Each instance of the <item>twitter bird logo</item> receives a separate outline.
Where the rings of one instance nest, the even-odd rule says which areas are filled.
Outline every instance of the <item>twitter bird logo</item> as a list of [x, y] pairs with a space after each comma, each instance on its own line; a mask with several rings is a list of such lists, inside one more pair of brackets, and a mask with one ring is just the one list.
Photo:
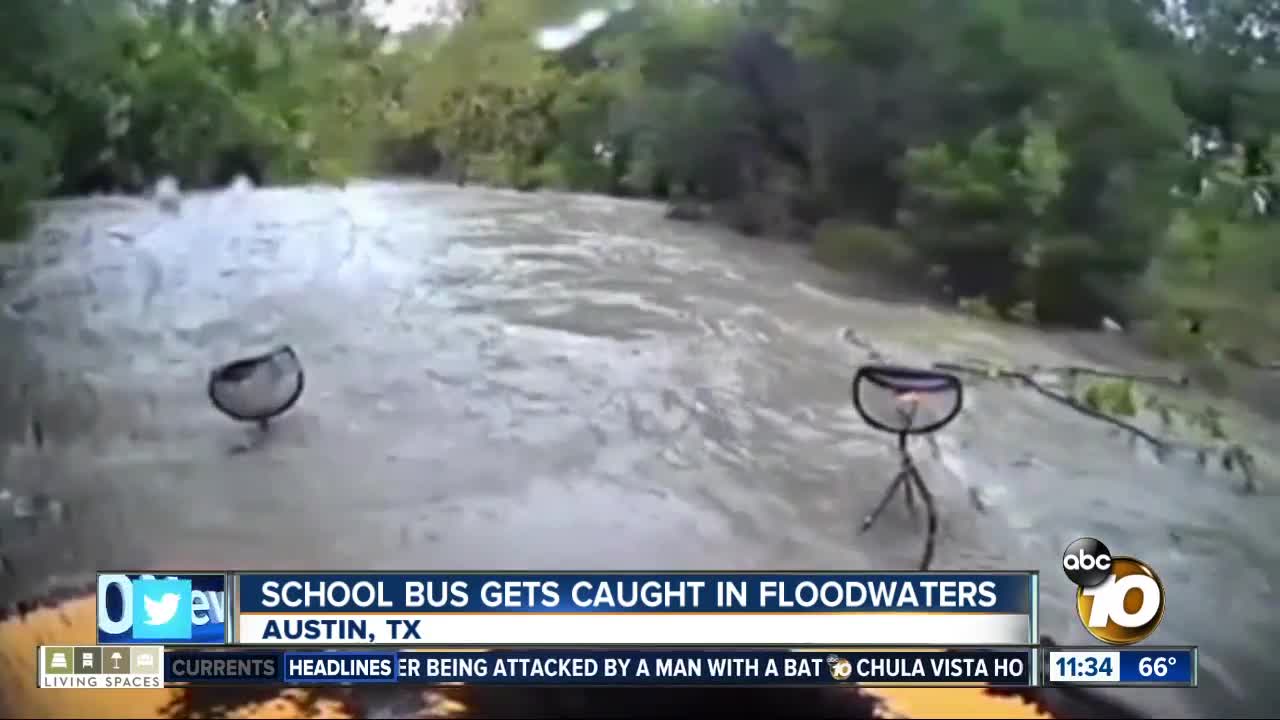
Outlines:
[[172, 620], [178, 609], [180, 597], [177, 593], [166, 593], [159, 602], [154, 601], [150, 595], [144, 595], [144, 609], [147, 616], [145, 623], [149, 625], [166, 625]]
[[136, 618], [139, 611], [144, 618], [141, 623], [135, 623], [133, 633], [135, 639], [170, 641], [186, 641], [192, 639], [192, 584], [190, 579], [140, 579], [133, 582], [133, 610]]

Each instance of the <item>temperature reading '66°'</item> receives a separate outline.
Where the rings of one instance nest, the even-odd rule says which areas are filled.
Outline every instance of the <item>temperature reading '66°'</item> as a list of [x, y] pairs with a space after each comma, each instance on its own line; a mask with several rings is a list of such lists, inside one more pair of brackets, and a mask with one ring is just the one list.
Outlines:
[[1171, 666], [1176, 665], [1178, 658], [1171, 656], [1165, 657], [1146, 657], [1141, 660], [1138, 665], [1139, 672], [1142, 677], [1163, 677], [1167, 675]]

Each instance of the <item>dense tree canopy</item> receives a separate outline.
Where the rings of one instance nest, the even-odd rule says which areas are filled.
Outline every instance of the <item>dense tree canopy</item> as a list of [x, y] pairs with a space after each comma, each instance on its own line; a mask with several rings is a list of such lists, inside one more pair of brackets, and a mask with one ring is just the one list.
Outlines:
[[142, 189], [167, 173], [194, 187], [222, 183], [239, 171], [273, 182], [379, 173], [452, 174], [482, 182], [664, 197], [711, 207], [712, 215], [742, 230], [809, 238], [823, 260], [882, 268], [957, 300], [979, 298], [996, 313], [1053, 323], [1096, 324], [1103, 315], [1144, 326], [1164, 349], [1249, 359], [1270, 353], [1280, 330], [1280, 247], [1275, 236], [1280, 164], [1280, 2], [1261, 0], [670, 0], [635, 2], [454, 0], [438, 5], [434, 22], [393, 37], [379, 27], [358, 0], [7, 0], [0, 54], [0, 224], [16, 235], [29, 199], [50, 194]]

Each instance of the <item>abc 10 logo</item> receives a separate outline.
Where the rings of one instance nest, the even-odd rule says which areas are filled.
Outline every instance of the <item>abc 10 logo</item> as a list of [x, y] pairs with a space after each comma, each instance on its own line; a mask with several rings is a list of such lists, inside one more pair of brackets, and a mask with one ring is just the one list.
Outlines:
[[1094, 538], [1079, 538], [1069, 545], [1063, 555], [1063, 569], [1069, 580], [1077, 586], [1077, 614], [1085, 629], [1098, 640], [1111, 645], [1132, 645], [1145, 639], [1153, 633], [1163, 617], [1165, 606], [1164, 587], [1157, 574], [1146, 564], [1132, 557], [1114, 557], [1105, 544]]

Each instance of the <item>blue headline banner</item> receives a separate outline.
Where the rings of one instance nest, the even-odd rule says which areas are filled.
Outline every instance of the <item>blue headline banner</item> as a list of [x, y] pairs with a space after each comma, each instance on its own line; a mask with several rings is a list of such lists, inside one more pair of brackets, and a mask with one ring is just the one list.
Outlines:
[[319, 612], [377, 613], [449, 612], [454, 613], [581, 613], [585, 612], [686, 613], [922, 612], [1030, 614], [1034, 599], [1032, 574], [925, 573], [700, 573], [660, 574], [656, 573], [350, 574], [239, 574], [238, 608], [241, 613], [304, 614]]
[[286, 684], [307, 685], [368, 683], [393, 684], [555, 685], [600, 686], [645, 685], [818, 685], [907, 683], [933, 685], [1031, 685], [1034, 666], [1030, 649], [897, 651], [842, 650], [821, 652], [688, 650], [524, 650], [473, 652], [213, 651], [178, 650], [165, 652], [165, 682], [171, 684]]

